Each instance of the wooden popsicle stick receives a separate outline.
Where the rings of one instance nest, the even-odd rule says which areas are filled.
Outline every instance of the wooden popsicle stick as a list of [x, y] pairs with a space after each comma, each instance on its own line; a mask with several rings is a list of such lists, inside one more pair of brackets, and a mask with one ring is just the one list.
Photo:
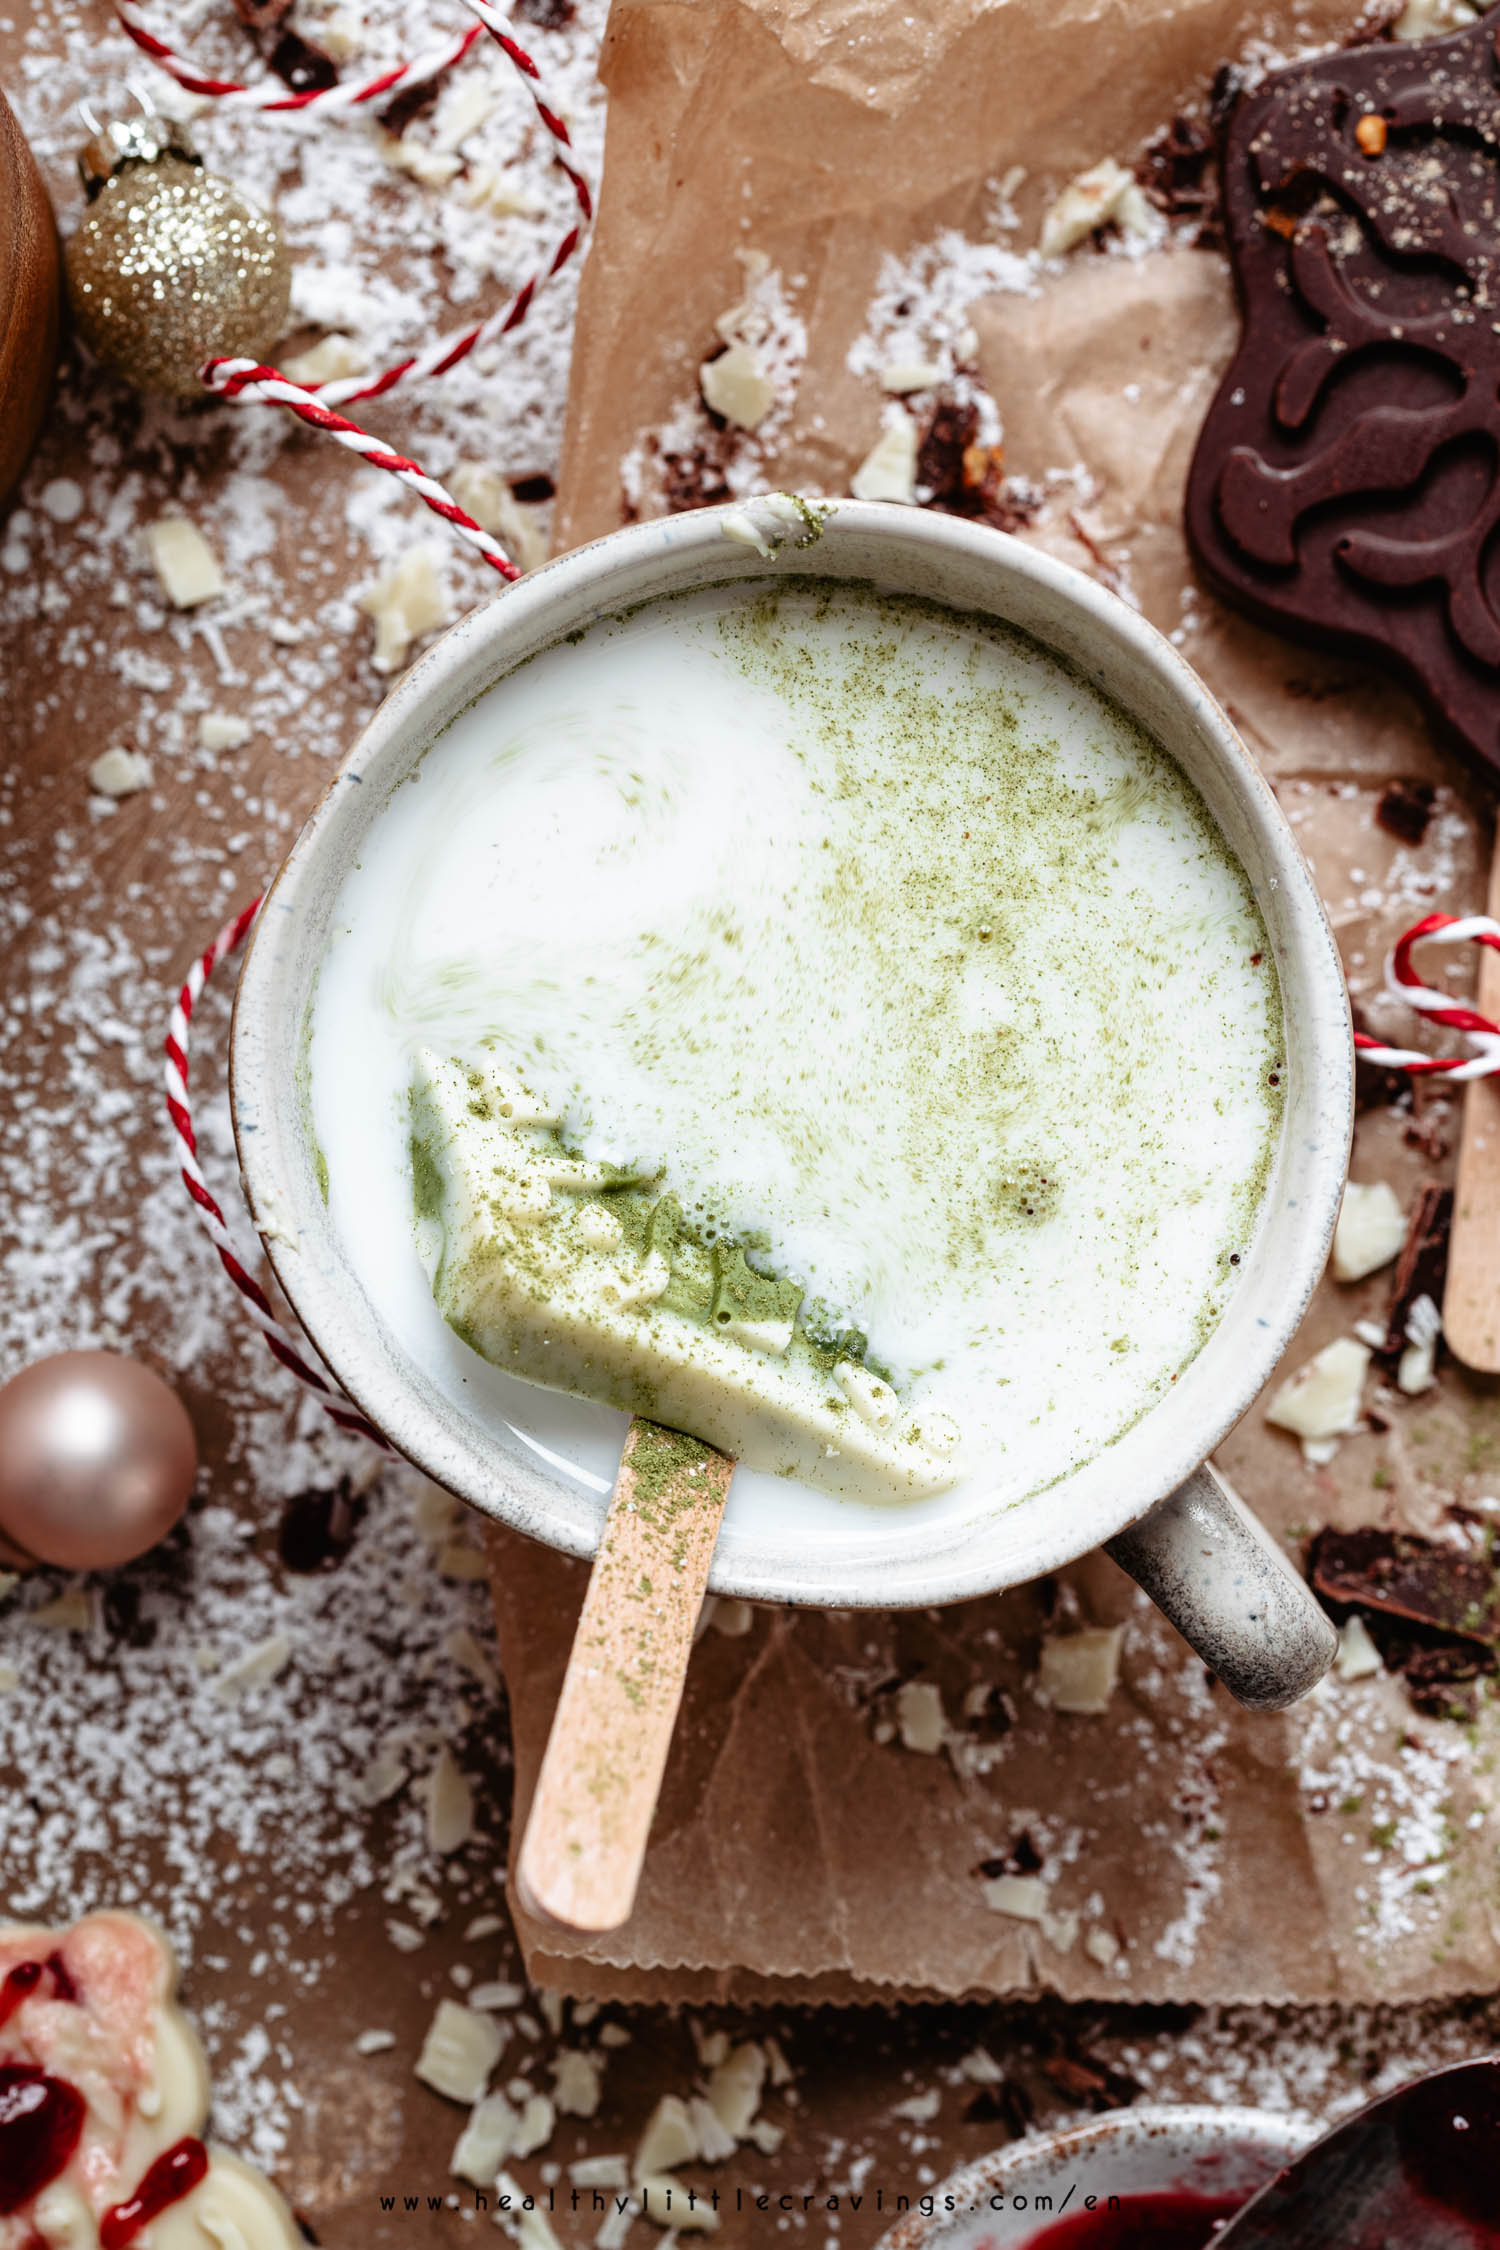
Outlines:
[[[1480, 1372], [1500, 1373], [1500, 1076], [1471, 1081], [1465, 1093], [1443, 1311], [1444, 1334], [1450, 1350], [1468, 1366]], [[1500, 1019], [1500, 954], [1481, 947], [1476, 1008], [1493, 1020]], [[1500, 919], [1500, 839], [1498, 835], [1489, 878], [1488, 914]]]
[[516, 1866], [518, 1893], [525, 1911], [572, 1931], [596, 1933], [618, 1928], [631, 1912], [683, 1688], [685, 1675], [734, 1463], [705, 1444], [637, 1418], [631, 1422]]

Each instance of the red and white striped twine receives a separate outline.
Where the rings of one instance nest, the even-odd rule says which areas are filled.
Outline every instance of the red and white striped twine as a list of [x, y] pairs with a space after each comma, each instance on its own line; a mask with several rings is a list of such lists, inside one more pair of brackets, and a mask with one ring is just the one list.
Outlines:
[[218, 1203], [207, 1186], [199, 1163], [188, 1093], [190, 1024], [195, 1006], [211, 973], [244, 942], [263, 901], [258, 896], [227, 923], [189, 970], [172, 1011], [165, 1046], [164, 1078], [168, 1116], [182, 1148], [181, 1177], [228, 1276], [244, 1298], [272, 1356], [316, 1394], [327, 1415], [345, 1432], [366, 1437], [388, 1452], [388, 1440], [308, 1361], [303, 1349], [275, 1315], [265, 1292], [249, 1270]]
[[206, 75], [147, 28], [134, 0], [113, 0], [119, 22], [136, 45], [189, 92], [224, 104], [272, 114], [317, 109], [332, 115], [349, 115], [399, 87], [429, 79], [460, 61], [487, 31], [520, 76], [552, 141], [557, 163], [571, 184], [578, 214], [550, 257], [526, 278], [507, 302], [484, 321], [443, 337], [378, 373], [346, 377], [311, 386], [297, 385], [275, 368], [245, 359], [212, 358], [201, 372], [206, 388], [227, 400], [278, 403], [363, 457], [368, 464], [395, 474], [509, 581], [521, 575], [503, 548], [421, 467], [332, 410], [357, 399], [382, 397], [402, 383], [439, 377], [475, 352], [513, 331], [526, 319], [538, 291], [574, 257], [593, 214], [592, 191], [574, 159], [569, 128], [559, 109], [545, 97], [537, 63], [509, 32], [505, 17], [487, 0], [463, 0], [477, 20], [458, 38], [359, 83], [294, 94], [273, 81], [252, 87]]
[[1458, 917], [1433, 912], [1402, 935], [1386, 964], [1386, 992], [1432, 1021], [1462, 1034], [1475, 1052], [1468, 1058], [1434, 1057], [1420, 1051], [1387, 1047], [1366, 1034], [1356, 1033], [1354, 1043], [1360, 1059], [1381, 1067], [1403, 1069], [1414, 1076], [1437, 1076], [1459, 1083], [1500, 1073], [1500, 1026], [1475, 1010], [1454, 1001], [1452, 995], [1424, 986], [1413, 967], [1411, 957], [1414, 946], [1424, 940], [1445, 944], [1471, 942], [1500, 952], [1500, 923], [1487, 916]]
[[229, 106], [251, 107], [269, 114], [304, 111], [310, 108], [346, 115], [405, 84], [431, 78], [460, 60], [487, 31], [523, 80], [540, 121], [553, 140], [555, 159], [570, 183], [579, 214], [550, 257], [525, 279], [509, 301], [483, 322], [454, 333], [378, 373], [337, 378], [313, 388], [328, 406], [384, 395], [401, 383], [440, 376], [472, 353], [513, 330], [524, 320], [538, 291], [571, 260], [593, 215], [592, 191], [575, 161], [569, 128], [558, 107], [546, 97], [536, 62], [511, 34], [504, 16], [487, 0], [463, 0], [477, 20], [456, 40], [361, 83], [293, 94], [273, 82], [251, 87], [205, 76], [144, 26], [134, 0], [114, 0], [117, 16], [129, 37], [184, 88]]
[[402, 455], [322, 403], [314, 392], [290, 381], [273, 368], [245, 359], [215, 359], [206, 363], [202, 378], [210, 389], [228, 398], [250, 397], [286, 405], [305, 422], [328, 433], [375, 467], [389, 471], [422, 498], [427, 506], [470, 543], [507, 582], [517, 579], [521, 572], [495, 538], [462, 509], [441, 483], [426, 474], [416, 462]]
[[313, 108], [329, 116], [358, 110], [389, 94], [439, 75], [465, 56], [481, 35], [481, 25], [472, 25], [460, 35], [360, 82], [298, 92], [273, 79], [251, 86], [206, 74], [150, 30], [134, 0], [113, 0], [114, 10], [124, 32], [144, 54], [188, 92], [223, 103], [226, 107], [275, 113], [303, 112]]

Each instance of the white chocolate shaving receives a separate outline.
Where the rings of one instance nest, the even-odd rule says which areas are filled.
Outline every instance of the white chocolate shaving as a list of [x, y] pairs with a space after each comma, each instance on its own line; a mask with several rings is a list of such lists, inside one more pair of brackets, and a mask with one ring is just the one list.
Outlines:
[[250, 738], [252, 730], [250, 723], [241, 717], [217, 712], [201, 713], [197, 723], [198, 742], [201, 748], [214, 753], [239, 747]]
[[285, 1668], [292, 1654], [292, 1642], [286, 1633], [278, 1632], [257, 1643], [221, 1671], [214, 1682], [213, 1691], [217, 1700], [229, 1704], [273, 1680]]
[[1405, 1240], [1406, 1222], [1402, 1206], [1390, 1185], [1383, 1181], [1365, 1184], [1350, 1181], [1345, 1188], [1334, 1237], [1331, 1265], [1336, 1280], [1351, 1284], [1378, 1270], [1397, 1256]]
[[1383, 1670], [1381, 1657], [1362, 1618], [1355, 1614], [1348, 1619], [1340, 1630], [1338, 1651], [1334, 1667], [1337, 1677], [1342, 1681], [1351, 1682], [1374, 1676]]
[[632, 2170], [636, 2181], [668, 2172], [677, 2165], [698, 2160], [699, 2146], [686, 2105], [678, 2095], [666, 2094], [661, 2097], [647, 2122], [636, 2150]]
[[153, 769], [149, 756], [120, 747], [114, 747], [98, 756], [89, 767], [88, 778], [90, 788], [105, 798], [117, 800], [149, 788], [153, 779]]
[[224, 592], [224, 582], [218, 561], [204, 536], [191, 521], [181, 517], [165, 517], [146, 526], [145, 536], [148, 552], [163, 591], [174, 607], [181, 609], [193, 608], [216, 598]]
[[376, 638], [372, 659], [376, 672], [391, 674], [403, 667], [412, 643], [447, 623], [450, 613], [449, 599], [438, 577], [430, 548], [418, 545], [387, 568], [366, 592], [358, 597], [357, 606], [375, 622]]
[[984, 1903], [993, 1911], [1014, 1919], [1040, 1924], [1048, 1911], [1048, 1886], [1038, 1877], [1006, 1874], [987, 1879], [983, 1889]]
[[470, 2104], [478, 2100], [506, 2042], [500, 2029], [485, 2015], [445, 1998], [439, 2002], [414, 2069], [416, 2077], [449, 2100]]
[[440, 1856], [449, 1856], [472, 1837], [474, 1829], [473, 1791], [446, 1744], [439, 1753], [426, 1782], [426, 1809], [428, 1842], [432, 1851]]
[[940, 363], [933, 361], [890, 362], [881, 371], [880, 384], [883, 391], [892, 396], [904, 396], [932, 388], [943, 381], [945, 371]]
[[548, 559], [548, 546], [541, 519], [532, 507], [516, 499], [505, 476], [488, 464], [469, 462], [459, 464], [447, 481], [453, 496], [481, 527], [499, 539], [523, 573], [535, 569]]
[[703, 363], [699, 371], [700, 388], [705, 404], [733, 425], [753, 432], [765, 420], [775, 401], [775, 390], [753, 349], [742, 341], [733, 342], [715, 359]]
[[598, 2110], [602, 2089], [602, 2068], [595, 2058], [579, 2050], [566, 2050], [558, 2055], [552, 2066], [554, 2081], [554, 2101], [559, 2114], [591, 2118]]
[[939, 1688], [931, 1682], [913, 1679], [902, 1683], [895, 1695], [896, 1724], [903, 1747], [915, 1753], [933, 1756], [941, 1750], [947, 1734], [946, 1720]]
[[313, 388], [323, 384], [366, 372], [369, 357], [353, 338], [341, 332], [334, 332], [326, 335], [303, 352], [293, 355], [281, 363], [282, 372], [294, 383]]
[[1153, 214], [1132, 174], [1113, 159], [1107, 158], [1072, 179], [1049, 209], [1043, 221], [1040, 250], [1043, 259], [1062, 256], [1108, 222], [1115, 221], [1124, 232], [1146, 238], [1154, 231]]
[[727, 2058], [712, 2072], [708, 2089], [708, 2099], [721, 2125], [738, 2140], [745, 2138], [759, 2105], [767, 2068], [765, 2051], [758, 2042], [745, 2042], [731, 2048]]
[[1123, 1628], [1094, 1628], [1045, 1640], [1042, 1646], [1038, 1679], [1038, 1697], [1060, 1712], [1085, 1715], [1100, 1715], [1107, 1709], [1117, 1683]]
[[1360, 1428], [1362, 1387], [1371, 1356], [1369, 1348], [1351, 1337], [1336, 1339], [1279, 1386], [1266, 1412], [1266, 1420], [1301, 1437], [1306, 1451]]

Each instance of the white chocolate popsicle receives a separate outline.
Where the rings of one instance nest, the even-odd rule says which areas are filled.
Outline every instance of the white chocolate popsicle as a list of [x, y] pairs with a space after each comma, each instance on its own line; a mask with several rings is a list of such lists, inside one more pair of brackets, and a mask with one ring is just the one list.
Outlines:
[[818, 1337], [805, 1325], [801, 1287], [757, 1272], [740, 1247], [704, 1243], [684, 1224], [679, 1203], [650, 1180], [570, 1155], [560, 1139], [560, 1120], [499, 1062], [477, 1067], [424, 1050], [416, 1059], [411, 1096], [411, 1146], [418, 1246], [440, 1313], [463, 1340], [488, 1361], [526, 1380], [592, 1398], [702, 1439], [737, 1461], [865, 1501], [900, 1501], [932, 1494], [956, 1482], [958, 1432], [946, 1416], [915, 1412], [868, 1363], [862, 1337]]

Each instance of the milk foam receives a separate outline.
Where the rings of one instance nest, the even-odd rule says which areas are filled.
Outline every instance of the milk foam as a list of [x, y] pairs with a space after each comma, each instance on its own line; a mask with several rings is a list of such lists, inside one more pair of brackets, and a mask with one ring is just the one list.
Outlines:
[[[313, 1121], [329, 1170], [331, 1210], [371, 1297], [425, 1365], [452, 1361], [413, 1246], [406, 1095], [416, 1048], [474, 1057], [491, 1041], [566, 1118], [568, 1140], [588, 1155], [656, 1167], [699, 1223], [753, 1241], [835, 1315], [861, 1329], [902, 1391], [957, 1421], [969, 1465], [1011, 1500], [1053, 1481], [1130, 1425], [1195, 1353], [1224, 1305], [1253, 1229], [1279, 1115], [1280, 1008], [1266, 935], [1242, 873], [1179, 770], [1099, 694], [1022, 636], [924, 605], [805, 584], [750, 598], [741, 588], [656, 605], [532, 660], [460, 717], [391, 800], [342, 894], [318, 989], [309, 1062]], [[567, 1425], [536, 1391], [507, 1383], [504, 1416], [555, 1447]]]

